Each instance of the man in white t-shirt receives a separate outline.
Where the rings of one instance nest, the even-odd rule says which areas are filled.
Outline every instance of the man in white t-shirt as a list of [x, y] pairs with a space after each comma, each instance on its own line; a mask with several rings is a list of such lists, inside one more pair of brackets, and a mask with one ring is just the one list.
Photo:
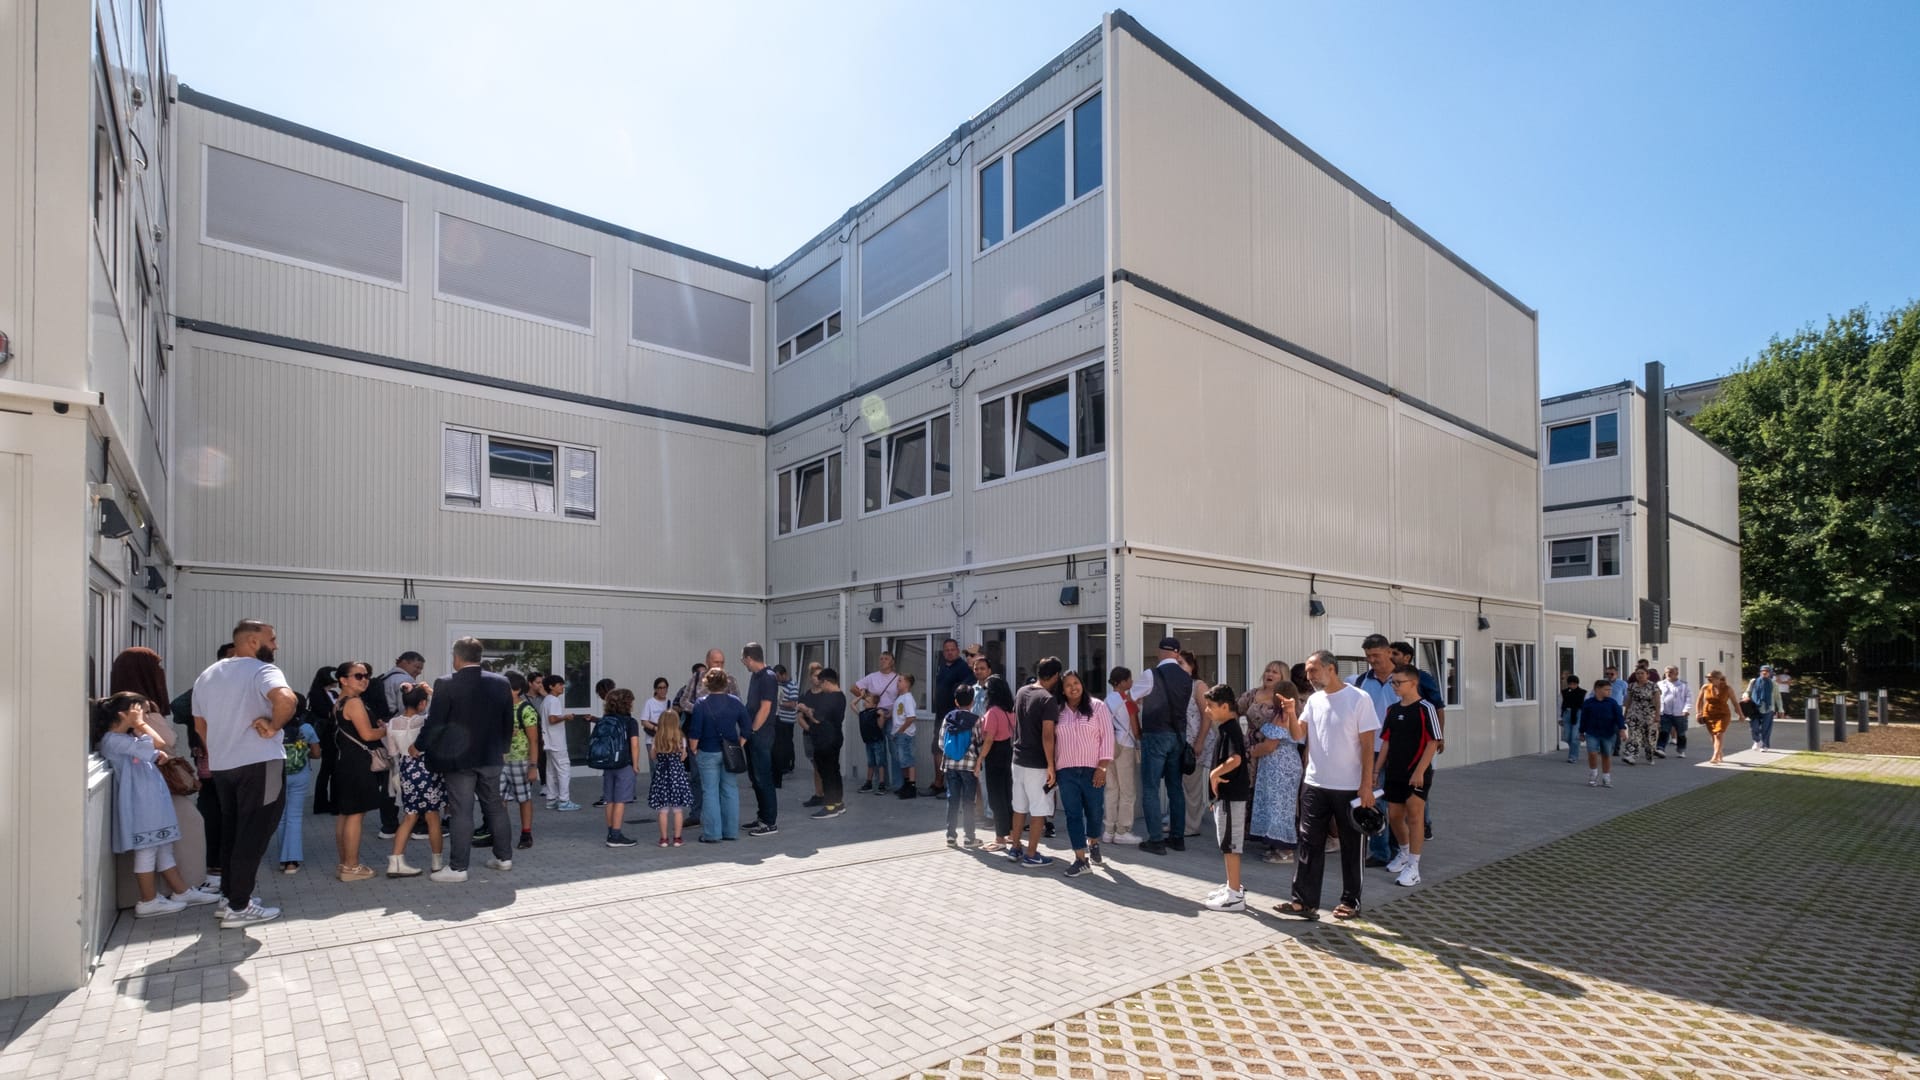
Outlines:
[[277, 642], [273, 625], [252, 619], [240, 621], [233, 632], [234, 653], [203, 671], [194, 683], [192, 701], [195, 727], [207, 749], [210, 780], [221, 809], [220, 847], [208, 859], [223, 870], [220, 888], [225, 899], [215, 910], [224, 927], [241, 927], [275, 919], [280, 910], [258, 904], [252, 897], [260, 861], [280, 821], [285, 799], [283, 728], [293, 719], [297, 700], [280, 669], [272, 663]]
[[1341, 903], [1334, 913], [1336, 919], [1349, 919], [1359, 914], [1362, 882], [1362, 837], [1352, 815], [1352, 804], [1374, 807], [1375, 739], [1380, 723], [1368, 694], [1341, 681], [1334, 655], [1323, 649], [1312, 654], [1306, 662], [1306, 677], [1316, 689], [1291, 725], [1293, 738], [1307, 742], [1308, 758], [1299, 806], [1300, 834], [1290, 900], [1274, 908], [1279, 914], [1317, 920], [1325, 864], [1325, 843], [1330, 824], [1338, 830], [1343, 881]]

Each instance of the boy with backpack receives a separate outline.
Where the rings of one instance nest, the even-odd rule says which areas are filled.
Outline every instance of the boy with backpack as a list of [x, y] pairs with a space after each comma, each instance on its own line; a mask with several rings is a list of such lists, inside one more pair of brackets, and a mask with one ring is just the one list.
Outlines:
[[641, 733], [639, 721], [632, 715], [636, 697], [630, 689], [615, 689], [606, 694], [604, 713], [594, 726], [588, 748], [588, 765], [601, 771], [607, 833], [605, 844], [610, 848], [631, 848], [638, 842], [625, 836], [622, 830], [626, 804], [634, 800], [637, 793], [637, 771], [640, 758]]
[[980, 718], [971, 708], [974, 694], [972, 685], [960, 684], [954, 690], [955, 708], [942, 720], [940, 745], [948, 794], [946, 837], [948, 847], [959, 847], [956, 826], [964, 820], [965, 846], [970, 849], [980, 846], [975, 831], [975, 807], [978, 794], [979, 756], [974, 732]]
[[517, 849], [530, 849], [533, 842], [531, 831], [535, 787], [539, 780], [538, 759], [542, 723], [537, 708], [526, 698], [530, 685], [527, 677], [516, 671], [509, 671], [507, 675], [512, 701], [512, 723], [509, 747], [504, 757], [499, 786], [504, 803], [518, 803], [521, 829]]

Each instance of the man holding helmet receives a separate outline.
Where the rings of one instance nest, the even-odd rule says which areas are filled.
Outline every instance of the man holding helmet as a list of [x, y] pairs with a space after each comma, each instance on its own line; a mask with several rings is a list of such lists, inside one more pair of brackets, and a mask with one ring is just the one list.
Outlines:
[[1309, 920], [1317, 920], [1325, 865], [1325, 843], [1330, 826], [1339, 830], [1343, 896], [1333, 916], [1343, 921], [1359, 915], [1362, 881], [1361, 816], [1373, 827], [1383, 818], [1374, 805], [1375, 734], [1381, 724], [1368, 694], [1342, 682], [1332, 652], [1320, 649], [1306, 661], [1306, 675], [1316, 691], [1289, 724], [1291, 737], [1308, 745], [1308, 760], [1299, 807], [1299, 839], [1290, 901], [1275, 906], [1276, 913]]

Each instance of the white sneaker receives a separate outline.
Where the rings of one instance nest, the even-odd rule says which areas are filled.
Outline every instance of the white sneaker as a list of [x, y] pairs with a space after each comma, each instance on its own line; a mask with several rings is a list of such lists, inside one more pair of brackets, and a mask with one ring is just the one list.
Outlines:
[[223, 897], [218, 892], [205, 892], [198, 889], [189, 889], [180, 893], [174, 894], [173, 899], [181, 902], [187, 906], [201, 906], [223, 901]]
[[1211, 896], [1203, 903], [1208, 909], [1220, 911], [1237, 911], [1245, 909], [1244, 891], [1231, 891], [1223, 889], [1218, 895]]
[[1391, 873], [1398, 873], [1406, 868], [1410, 862], [1410, 853], [1403, 851], [1394, 856], [1386, 865], [1385, 870]]
[[1604, 774], [1601, 779], [1601, 787], [1610, 788], [1613, 786], [1611, 774]]
[[223, 928], [241, 927], [271, 921], [280, 915], [280, 909], [261, 905], [257, 901], [238, 911], [230, 910], [221, 920]]
[[468, 872], [464, 870], [456, 870], [448, 867], [432, 872], [429, 876], [430, 880], [443, 883], [465, 883], [468, 878]]
[[490, 869], [504, 872], [513, 870], [513, 863], [511, 859], [500, 859], [496, 857], [489, 857], [485, 865]]
[[1137, 845], [1143, 842], [1142, 837], [1129, 831], [1114, 834], [1111, 842], [1118, 845]]
[[1396, 879], [1396, 884], [1400, 886], [1411, 887], [1421, 883], [1418, 865], [1410, 862], [1404, 868]]
[[156, 895], [153, 899], [139, 902], [134, 907], [135, 918], [146, 918], [173, 914], [185, 909], [188, 905], [182, 901]]
[[[229, 914], [230, 910], [224, 896], [218, 896], [210, 914], [217, 920], [223, 919]], [[254, 905], [260, 905], [260, 898], [255, 896], [250, 898], [250, 903]]]
[[195, 891], [219, 895], [222, 891], [222, 878], [217, 875], [209, 875], [206, 879], [194, 887]]
[[1599, 783], [1597, 776], [1591, 774], [1587, 782], [1589, 787], [1597, 787]]
[[1225, 895], [1231, 891], [1229, 886], [1223, 884], [1214, 888], [1203, 900], [1203, 902], [1210, 902], [1220, 897]]

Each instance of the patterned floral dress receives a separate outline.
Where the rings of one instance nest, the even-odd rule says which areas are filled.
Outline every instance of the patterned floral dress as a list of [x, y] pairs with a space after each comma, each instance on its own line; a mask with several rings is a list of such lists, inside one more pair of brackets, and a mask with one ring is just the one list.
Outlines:
[[1642, 756], [1647, 763], [1652, 763], [1659, 716], [1659, 689], [1654, 683], [1644, 681], [1629, 684], [1625, 709], [1625, 729], [1620, 754], [1623, 760], [1631, 761]]
[[1242, 709], [1249, 723], [1263, 740], [1281, 740], [1281, 745], [1271, 753], [1255, 759], [1256, 774], [1249, 829], [1249, 836], [1265, 838], [1281, 847], [1291, 848], [1297, 841], [1297, 802], [1303, 771], [1297, 746], [1279, 722], [1278, 711], [1272, 703], [1257, 703], [1250, 692], [1242, 696]]

